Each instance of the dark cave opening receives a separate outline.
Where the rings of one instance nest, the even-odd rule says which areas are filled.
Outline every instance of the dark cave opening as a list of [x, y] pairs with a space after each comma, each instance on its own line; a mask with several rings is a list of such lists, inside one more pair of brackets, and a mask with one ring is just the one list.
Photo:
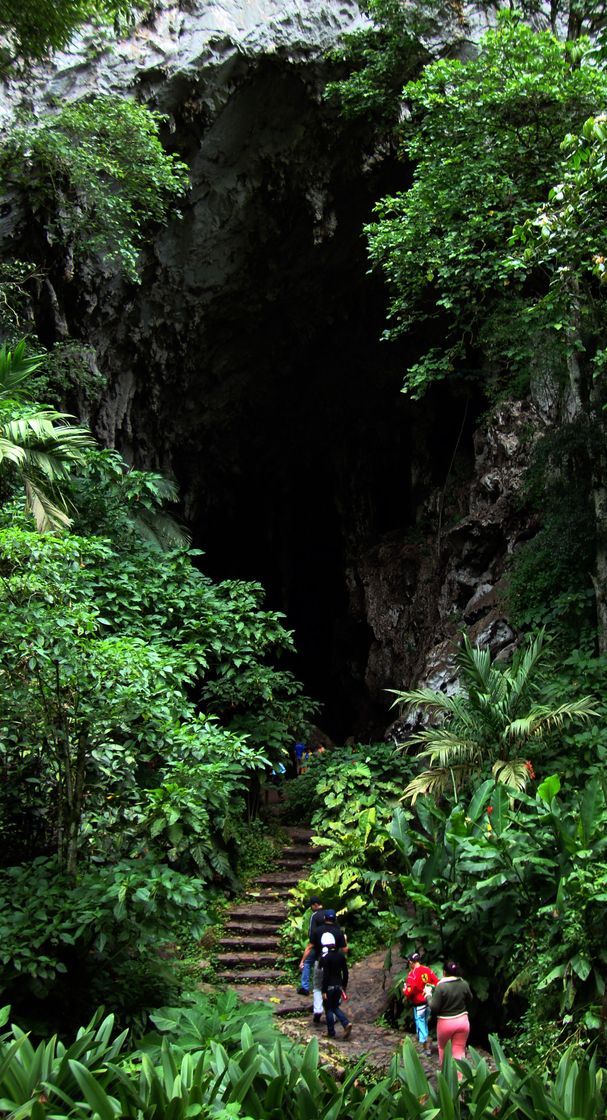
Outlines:
[[[294, 630], [297, 653], [290, 666], [322, 708], [319, 723], [334, 740], [379, 738], [390, 720], [388, 699], [371, 695], [365, 681], [365, 667], [373, 635], [367, 621], [353, 607], [349, 585], [358, 557], [386, 534], [405, 531], [414, 524], [419, 503], [446, 475], [460, 428], [463, 402], [449, 390], [430, 393], [430, 404], [414, 405], [400, 393], [404, 371], [423, 340], [412, 338], [394, 345], [379, 341], [385, 325], [386, 292], [379, 277], [369, 275], [363, 229], [377, 198], [402, 186], [408, 173], [392, 152], [363, 177], [352, 172], [361, 161], [361, 136], [341, 125], [337, 141], [334, 121], [312, 103], [297, 73], [268, 62], [251, 76], [243, 110], [234, 101], [230, 113], [248, 115], [255, 130], [271, 105], [285, 137], [299, 136], [293, 151], [280, 153], [280, 175], [256, 138], [258, 185], [231, 219], [238, 233], [238, 263], [224, 288], [206, 309], [202, 331], [188, 342], [197, 357], [190, 360], [188, 389], [184, 394], [185, 436], [172, 451], [172, 466], [185, 493], [195, 546], [204, 550], [203, 568], [211, 577], [255, 579], [264, 585], [268, 607], [285, 612], [287, 627]], [[324, 191], [332, 210], [332, 225], [319, 231], [308, 185], [299, 181], [310, 150], [332, 172]], [[470, 449], [471, 425], [467, 426], [459, 455]], [[248, 153], [247, 175], [253, 174]], [[385, 681], [386, 688], [403, 682]]]
[[[206, 551], [202, 567], [214, 578], [249, 578], [263, 583], [269, 607], [284, 612], [287, 627], [294, 630], [297, 653], [289, 665], [322, 707], [319, 723], [336, 742], [354, 736], [363, 740], [381, 737], [389, 721], [389, 700], [371, 696], [365, 682], [365, 666], [374, 636], [367, 622], [353, 606], [347, 580], [361, 554], [387, 534], [404, 533], [414, 524], [420, 501], [444, 481], [459, 433], [465, 402], [446, 392], [433, 392], [425, 406], [412, 405], [401, 393], [403, 351], [379, 343], [384, 298], [377, 284], [365, 278], [370, 298], [362, 316], [360, 290], [356, 294], [357, 313], [354, 317], [346, 294], [340, 321], [331, 310], [326, 318], [317, 318], [303, 345], [304, 332], [280, 304], [268, 313], [256, 333], [247, 332], [251, 368], [260, 369], [268, 337], [274, 338], [281, 359], [268, 369], [233, 424], [223, 427], [223, 446], [215, 449], [203, 470], [213, 480], [192, 522], [195, 545]], [[471, 428], [469, 424], [459, 456], [469, 451]], [[385, 688], [404, 683], [386, 679]]]
[[[410, 174], [391, 145], [380, 149], [362, 126], [346, 123], [319, 99], [319, 85], [282, 59], [266, 59], [241, 74], [217, 118], [180, 122], [171, 143], [191, 161], [194, 186], [185, 218], [164, 232], [141, 292], [122, 315], [111, 359], [115, 369], [123, 358], [136, 386], [130, 411], [115, 433], [116, 443], [131, 462], [164, 470], [177, 477], [195, 547], [204, 550], [203, 568], [211, 577], [252, 579], [264, 584], [268, 608], [282, 611], [298, 650], [290, 666], [322, 708], [319, 723], [334, 740], [380, 738], [390, 720], [387, 688], [406, 684], [389, 678], [371, 691], [364, 677], [370, 649], [376, 638], [353, 594], [358, 559], [389, 534], [404, 534], [415, 524], [421, 501], [445, 479], [461, 425], [464, 391], [438, 388], [421, 405], [409, 401], [400, 393], [405, 367], [417, 357], [425, 340], [413, 337], [390, 345], [380, 341], [386, 318], [386, 293], [380, 277], [369, 275], [363, 230], [377, 199], [405, 186]], [[465, 460], [471, 450], [471, 421], [457, 454]]]

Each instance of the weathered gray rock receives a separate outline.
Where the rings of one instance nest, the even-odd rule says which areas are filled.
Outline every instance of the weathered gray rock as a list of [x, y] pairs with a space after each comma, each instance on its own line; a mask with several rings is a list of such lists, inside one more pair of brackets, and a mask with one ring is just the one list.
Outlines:
[[27, 80], [8, 83], [0, 100], [1, 120], [11, 119], [15, 104], [26, 98], [33, 106], [107, 93], [142, 94], [146, 100], [155, 99], [163, 110], [170, 110], [178, 101], [184, 78], [200, 80], [206, 85], [201, 98], [210, 110], [224, 101], [240, 58], [278, 56], [287, 62], [317, 57], [336, 43], [341, 34], [362, 25], [363, 18], [355, 0], [200, 0], [187, 4], [160, 0], [145, 19], [137, 23], [125, 37], [116, 39], [112, 31], [104, 26], [88, 27], [77, 34], [68, 49], [57, 53], [49, 64], [37, 69]]
[[[474, 464], [469, 478], [452, 497], [449, 519], [440, 540], [393, 536], [361, 558], [356, 576], [364, 592], [362, 609], [374, 632], [366, 673], [367, 686], [379, 701], [382, 689], [426, 687], [451, 695], [458, 689], [454, 653], [461, 628], [465, 627], [473, 643], [490, 649], [494, 656], [510, 655], [517, 636], [507, 617], [503, 591], [509, 556], [530, 526], [522, 498], [524, 480], [536, 440], [545, 429], [545, 421], [533, 405], [511, 402], [498, 406], [474, 433]], [[418, 711], [405, 714], [390, 726], [389, 737], [401, 742], [426, 720]], [[436, 508], [436, 496], [431, 494], [426, 505]]]
[[[328, 71], [323, 52], [364, 22], [355, 0], [161, 0], [124, 40], [90, 28], [30, 79], [6, 85], [0, 98], [0, 127], [19, 104], [41, 115], [66, 101], [106, 92], [139, 98], [167, 115], [165, 142], [191, 166], [192, 188], [181, 217], [159, 232], [143, 259], [139, 288], [94, 263], [74, 274], [70, 265], [48, 280], [43, 325], [48, 342], [69, 334], [91, 343], [109, 387], [92, 420], [101, 439], [139, 465], [163, 469], [178, 479], [197, 544], [208, 549], [215, 574], [261, 578], [270, 588], [271, 604], [285, 610], [317, 678], [324, 676], [327, 697], [337, 696], [358, 731], [389, 722], [387, 689], [425, 683], [450, 692], [455, 686], [453, 646], [462, 625], [495, 651], [509, 648], [515, 638], [499, 598], [507, 559], [525, 525], [517, 501], [534, 436], [554, 410], [550, 387], [537, 371], [534, 409], [503, 405], [478, 429], [456, 481], [437, 485], [428, 434], [435, 428], [454, 447], [460, 418], [447, 407], [439, 424], [428, 404], [415, 409], [398, 396], [405, 352], [387, 358], [378, 340], [383, 324], [383, 299], [368, 272], [361, 230], [378, 196], [402, 184], [392, 147], [342, 119], [321, 97]], [[437, 52], [454, 39], [469, 52], [487, 24], [484, 9], [468, 6], [463, 13], [446, 7], [444, 25], [432, 46]], [[0, 228], [0, 240], [15, 247], [26, 233], [18, 200], [9, 201]]]

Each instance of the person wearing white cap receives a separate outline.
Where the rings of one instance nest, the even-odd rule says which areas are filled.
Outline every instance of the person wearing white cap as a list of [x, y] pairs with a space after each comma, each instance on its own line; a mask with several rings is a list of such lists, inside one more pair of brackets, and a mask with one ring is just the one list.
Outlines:
[[300, 969], [309, 955], [313, 954], [314, 963], [313, 978], [313, 1020], [316, 1025], [320, 1024], [324, 1007], [321, 987], [322, 975], [320, 968], [320, 961], [322, 953], [322, 934], [329, 933], [334, 937], [337, 948], [347, 952], [347, 940], [344, 934], [336, 922], [336, 910], [327, 908], [324, 912], [324, 920], [321, 924], [317, 925], [309, 943], [305, 950], [300, 963]]
[[336, 946], [335, 938], [332, 933], [326, 932], [321, 935], [322, 950], [319, 964], [322, 975], [321, 988], [323, 1001], [326, 1013], [327, 1031], [330, 1038], [335, 1038], [335, 1019], [339, 1020], [343, 1027], [345, 1040], [350, 1037], [352, 1027], [347, 1017], [339, 1006], [347, 988], [349, 973], [345, 955]]

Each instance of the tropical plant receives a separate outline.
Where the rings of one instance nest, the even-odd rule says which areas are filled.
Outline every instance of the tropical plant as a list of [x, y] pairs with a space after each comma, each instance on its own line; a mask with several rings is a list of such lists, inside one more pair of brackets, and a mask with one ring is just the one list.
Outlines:
[[27, 511], [32, 513], [39, 531], [66, 529], [71, 523], [64, 491], [72, 469], [84, 462], [86, 452], [95, 445], [89, 430], [69, 423], [71, 417], [53, 408], [37, 406], [27, 399], [27, 388], [32, 376], [44, 360], [44, 355], [26, 353], [26, 344], [23, 339], [11, 352], [5, 345], [0, 348], [0, 470], [13, 470], [18, 476], [25, 490]]
[[564, 45], [547, 32], [534, 32], [515, 14], [501, 11], [497, 28], [483, 37], [477, 57], [466, 61], [441, 60], [426, 67], [420, 79], [405, 86], [404, 95], [412, 113], [405, 127], [405, 154], [416, 164], [412, 187], [377, 203], [377, 221], [367, 227], [371, 261], [382, 268], [390, 291], [390, 337], [416, 324], [432, 322], [431, 347], [406, 373], [405, 390], [420, 397], [432, 380], [485, 370], [473, 348], [483, 345], [504, 320], [518, 324], [502, 354], [492, 354], [491, 377], [496, 369], [509, 377], [522, 366], [530, 367], [537, 334], [521, 313], [520, 291], [502, 269], [513, 227], [535, 217], [537, 207], [544, 202], [562, 161], [561, 141], [603, 103], [607, 90], [607, 77], [589, 55], [589, 44]]
[[400, 922], [399, 934], [406, 949], [423, 946], [430, 961], [458, 958], [469, 978], [476, 998], [483, 1002], [483, 1021], [502, 1028], [512, 1013], [521, 1055], [530, 1056], [526, 1048], [531, 1042], [539, 1059], [552, 1062], [568, 1043], [593, 1044], [600, 1040], [601, 1009], [604, 993], [603, 972], [606, 959], [601, 930], [604, 915], [607, 841], [604, 832], [607, 810], [604, 783], [595, 778], [581, 791], [563, 799], [557, 775], [551, 775], [540, 784], [534, 797], [511, 790], [487, 778], [469, 799], [448, 807], [438, 805], [430, 796], [420, 797], [415, 804], [415, 819], [399, 807], [389, 831], [400, 858], [400, 870], [392, 858], [391, 892], [394, 911]]
[[14, 1120], [74, 1117], [133, 1120], [150, 1115], [178, 1120], [196, 1116], [224, 1120], [240, 1116], [253, 1120], [308, 1120], [319, 1115], [334, 1120], [489, 1120], [493, 1117], [512, 1120], [602, 1120], [605, 1104], [602, 1072], [593, 1061], [577, 1060], [568, 1052], [562, 1056], [555, 1079], [531, 1073], [509, 1061], [496, 1040], [492, 1040], [492, 1064], [472, 1050], [468, 1061], [454, 1063], [448, 1046], [443, 1067], [433, 1079], [427, 1076], [410, 1042], [393, 1059], [388, 1070], [367, 1089], [361, 1080], [362, 1063], [357, 1063], [338, 1081], [319, 1059], [318, 1041], [313, 1038], [305, 1049], [288, 1042], [270, 1026], [268, 1010], [247, 1005], [247, 1019], [230, 998], [219, 998], [214, 1008], [200, 999], [188, 1010], [164, 1009], [156, 1018], [162, 1034], [148, 1036], [139, 1050], [127, 1051], [124, 1034], [112, 1037], [113, 1018], [101, 1019], [99, 1013], [69, 1046], [53, 1038], [34, 1047], [18, 1026], [6, 1031], [0, 1040], [0, 1098]]
[[420, 708], [443, 721], [438, 725], [424, 728], [412, 735], [408, 742], [424, 745], [419, 757], [430, 761], [429, 767], [410, 781], [405, 790], [405, 796], [414, 802], [421, 793], [441, 794], [452, 788], [457, 801], [458, 790], [490, 767], [495, 780], [518, 790], [524, 789], [533, 773], [532, 762], [522, 755], [555, 728], [559, 730], [571, 722], [588, 720], [595, 713], [589, 696], [558, 703], [542, 703], [537, 681], [537, 672], [544, 645], [544, 633], [540, 633], [516, 653], [510, 666], [503, 667], [492, 661], [489, 651], [474, 647], [465, 633], [457, 658], [458, 678], [461, 691], [453, 695], [427, 689], [396, 692], [396, 704]]
[[[139, 282], [137, 263], [148, 225], [164, 221], [173, 210], [176, 200], [185, 194], [189, 184], [188, 167], [176, 156], [165, 152], [159, 137], [162, 115], [127, 99], [107, 95], [68, 105], [57, 114], [38, 123], [14, 128], [0, 150], [0, 174], [5, 184], [23, 191], [32, 220], [43, 223], [47, 242], [61, 241], [64, 253], [80, 256], [98, 255], [106, 262], [121, 268], [132, 281]], [[50, 265], [52, 258], [37, 263]]]
[[[301, 937], [304, 911], [312, 894], [319, 894], [326, 906], [333, 906], [353, 937], [353, 960], [387, 943], [395, 924], [389, 910], [391, 895], [391, 875], [397, 866], [392, 860], [395, 847], [388, 830], [401, 790], [406, 762], [392, 744], [377, 743], [328, 752], [310, 765], [309, 773], [315, 779], [310, 799], [315, 808], [312, 817], [312, 841], [319, 850], [319, 855], [308, 876], [292, 891], [293, 899], [284, 933], [285, 944], [295, 960]], [[296, 781], [307, 783], [308, 773]]]
[[30, 61], [44, 58], [51, 52], [65, 46], [84, 22], [94, 19], [104, 19], [110, 22], [129, 17], [135, 8], [140, 6], [136, 0], [60, 0], [56, 3], [50, 3], [46, 0], [29, 0], [26, 5], [17, 0], [0, 0], [0, 29], [7, 39], [8, 47], [3, 50], [3, 69], [7, 69], [18, 61]]

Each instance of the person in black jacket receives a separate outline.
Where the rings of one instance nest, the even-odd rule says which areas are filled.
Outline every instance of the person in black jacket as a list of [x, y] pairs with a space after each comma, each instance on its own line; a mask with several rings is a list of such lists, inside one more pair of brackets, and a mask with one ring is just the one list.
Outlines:
[[[307, 922], [307, 931], [308, 943], [312, 942], [313, 937], [317, 927], [324, 922], [325, 914], [320, 898], [316, 896], [311, 896], [309, 905], [311, 913]], [[299, 994], [309, 996], [311, 969], [315, 959], [310, 954], [307, 958], [303, 956], [299, 966], [301, 974], [300, 985], [297, 990]]]
[[320, 961], [322, 954], [322, 935], [328, 932], [332, 935], [337, 948], [347, 952], [347, 940], [343, 932], [337, 924], [335, 909], [329, 908], [324, 911], [324, 921], [317, 925], [310, 941], [304, 952], [300, 964], [300, 969], [311, 954], [314, 960], [313, 979], [313, 1020], [316, 1025], [320, 1024], [323, 1010], [323, 1002], [321, 986], [322, 974], [320, 968]]
[[347, 988], [349, 973], [345, 954], [336, 946], [335, 939], [330, 932], [325, 932], [322, 936], [322, 955], [319, 963], [322, 974], [322, 981], [321, 986], [323, 1003], [325, 1008], [328, 1036], [332, 1038], [336, 1036], [335, 1027], [336, 1017], [344, 1028], [344, 1039], [349, 1038], [353, 1027], [340, 1007], [343, 994]]

